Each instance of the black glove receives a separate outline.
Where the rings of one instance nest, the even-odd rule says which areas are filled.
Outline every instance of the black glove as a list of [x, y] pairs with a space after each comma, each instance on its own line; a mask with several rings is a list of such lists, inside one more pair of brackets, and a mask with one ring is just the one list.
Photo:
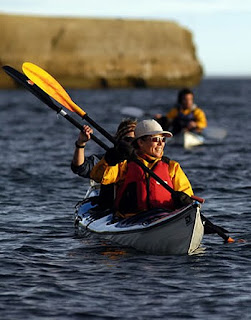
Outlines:
[[190, 196], [189, 196], [185, 193], [181, 191], [174, 191], [176, 192], [172, 193], [172, 198], [174, 202], [175, 208], [180, 208], [184, 206], [186, 206], [192, 203], [193, 201]]
[[131, 158], [134, 152], [134, 148], [132, 147], [131, 143], [127, 142], [123, 140], [122, 140], [117, 144], [116, 148], [118, 152], [124, 160], [127, 159], [127, 160]]
[[124, 160], [118, 152], [116, 148], [111, 148], [106, 152], [104, 157], [109, 166], [114, 166], [118, 163], [123, 161]]
[[134, 150], [130, 143], [128, 143], [124, 141], [120, 141], [116, 146], [116, 147], [110, 149], [106, 152], [105, 157], [104, 157], [106, 161], [110, 166], [114, 166], [118, 163], [128, 159], [133, 155], [133, 150]]

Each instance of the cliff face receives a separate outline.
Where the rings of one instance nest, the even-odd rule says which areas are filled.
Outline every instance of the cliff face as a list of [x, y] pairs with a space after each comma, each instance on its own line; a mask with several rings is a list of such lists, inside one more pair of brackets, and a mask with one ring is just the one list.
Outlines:
[[[12, 66], [20, 71], [23, 62], [32, 62], [43, 68], [56, 78], [63, 86], [73, 88], [118, 87], [131, 87], [135, 86], [148, 87], [170, 87], [193, 86], [199, 82], [202, 76], [202, 67], [197, 59], [191, 33], [173, 22], [105, 19], [54, 18], [23, 16], [0, 15], [0, 64]], [[6, 88], [14, 87], [14, 83], [1, 69], [0, 88]]]

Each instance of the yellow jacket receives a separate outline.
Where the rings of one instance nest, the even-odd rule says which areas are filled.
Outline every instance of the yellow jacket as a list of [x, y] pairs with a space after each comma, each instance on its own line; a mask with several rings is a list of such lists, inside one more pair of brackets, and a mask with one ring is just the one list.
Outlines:
[[[114, 166], [109, 166], [103, 157], [93, 168], [91, 172], [90, 177], [97, 182], [105, 185], [113, 183], [122, 183], [125, 178], [127, 170], [127, 160], [118, 164]], [[170, 160], [169, 165], [169, 171], [170, 177], [172, 181], [174, 190], [177, 191], [181, 191], [185, 192], [189, 196], [193, 195], [193, 191], [190, 183], [187, 177], [177, 161]], [[142, 162], [150, 169], [154, 166], [156, 162], [162, 159], [155, 159], [155, 161], [151, 163], [140, 157], [137, 158]]]
[[182, 110], [184, 109], [178, 110], [178, 108], [176, 107], [172, 108], [166, 115], [167, 119], [172, 121], [178, 116], [179, 112], [180, 112], [185, 115], [188, 115], [193, 112], [196, 124], [198, 129], [202, 130], [207, 127], [207, 121], [206, 116], [203, 110], [196, 106], [192, 109], [188, 109]]

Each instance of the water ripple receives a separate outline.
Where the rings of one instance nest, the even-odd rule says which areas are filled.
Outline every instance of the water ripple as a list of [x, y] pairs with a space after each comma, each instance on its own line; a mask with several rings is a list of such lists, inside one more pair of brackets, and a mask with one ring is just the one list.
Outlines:
[[[225, 140], [188, 151], [167, 145], [166, 154], [179, 162], [189, 178], [197, 195], [206, 198], [202, 213], [215, 223], [229, 230], [236, 242], [226, 245], [218, 235], [206, 235], [201, 246], [193, 256], [152, 256], [105, 241], [95, 236], [75, 234], [73, 223], [74, 206], [84, 195], [88, 187], [88, 182], [74, 175], [69, 168], [78, 131], [27, 92], [20, 90], [2, 90], [0, 102], [0, 144], [1, 152], [0, 171], [1, 179], [0, 192], [1, 210], [0, 233], [0, 278], [1, 282], [0, 305], [1, 318], [6, 320], [35, 319], [208, 319], [234, 320], [240, 317], [244, 320], [250, 319], [250, 305], [251, 217], [250, 192], [251, 187], [250, 160], [250, 109], [246, 103], [251, 100], [251, 80], [204, 80], [196, 90], [197, 103], [205, 109], [211, 127], [222, 127], [229, 132]], [[147, 118], [158, 112], [164, 112], [175, 102], [177, 90], [153, 89], [118, 89], [114, 90], [69, 90], [74, 101], [85, 106], [90, 115], [102, 126], [113, 134], [121, 118], [120, 111], [123, 106], [134, 106], [145, 110]], [[89, 154], [103, 151], [91, 141], [86, 151]], [[103, 138], [99, 133], [95, 132], [98, 137]]]

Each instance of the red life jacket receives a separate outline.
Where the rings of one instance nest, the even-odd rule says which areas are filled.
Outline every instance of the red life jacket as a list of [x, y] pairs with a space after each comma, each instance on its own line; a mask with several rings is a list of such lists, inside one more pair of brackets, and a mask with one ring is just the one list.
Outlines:
[[[137, 212], [153, 208], [157, 208], [174, 209], [174, 204], [170, 193], [152, 177], [148, 176], [135, 162], [128, 162], [128, 165], [126, 177], [124, 183], [118, 188], [115, 201], [115, 207], [118, 211], [123, 212]], [[152, 169], [153, 172], [157, 175], [164, 181], [173, 189], [173, 185], [169, 173], [169, 164], [164, 160], [158, 161]]]

